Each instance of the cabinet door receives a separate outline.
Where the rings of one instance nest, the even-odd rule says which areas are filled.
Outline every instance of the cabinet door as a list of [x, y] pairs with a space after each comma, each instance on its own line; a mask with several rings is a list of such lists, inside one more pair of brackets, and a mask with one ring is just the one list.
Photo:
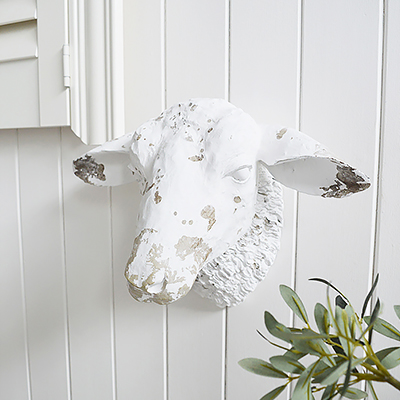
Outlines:
[[66, 5], [64, 0], [0, 0], [0, 129], [13, 128], [56, 126], [69, 125], [69, 97], [68, 88], [64, 87], [63, 72], [63, 46], [67, 41]]

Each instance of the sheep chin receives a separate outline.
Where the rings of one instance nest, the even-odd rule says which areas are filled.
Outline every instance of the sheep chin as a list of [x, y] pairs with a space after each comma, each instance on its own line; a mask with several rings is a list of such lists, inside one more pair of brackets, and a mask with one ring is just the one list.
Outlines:
[[193, 286], [193, 290], [201, 296], [214, 301], [218, 307], [234, 306], [242, 302], [256, 287], [265, 277], [275, 258], [279, 248], [283, 216], [283, 201], [281, 185], [275, 181], [263, 166], [259, 164], [259, 180], [256, 207], [256, 211], [250, 228], [238, 241], [223, 254], [207, 263], [199, 273]]

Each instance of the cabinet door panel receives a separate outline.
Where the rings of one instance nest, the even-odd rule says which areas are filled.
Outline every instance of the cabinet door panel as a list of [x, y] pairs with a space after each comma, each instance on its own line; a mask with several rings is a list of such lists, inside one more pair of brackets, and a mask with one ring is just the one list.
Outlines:
[[34, 19], [36, 18], [36, 0], [1, 0], [0, 5], [0, 25], [2, 25]]
[[37, 79], [38, 63], [37, 59], [26, 60], [0, 63], [0, 128], [15, 127], [34, 127], [39, 126], [38, 81]]
[[0, 62], [36, 57], [37, 49], [37, 43], [36, 39], [37, 35], [36, 28], [36, 20], [20, 23], [0, 26]]
[[69, 89], [64, 87], [63, 54], [63, 47], [67, 42], [67, 31], [65, 19], [65, 1], [43, 0], [13, 0], [1, 0], [0, 5], [0, 103], [1, 107], [0, 122], [0, 129], [45, 127], [69, 125]]

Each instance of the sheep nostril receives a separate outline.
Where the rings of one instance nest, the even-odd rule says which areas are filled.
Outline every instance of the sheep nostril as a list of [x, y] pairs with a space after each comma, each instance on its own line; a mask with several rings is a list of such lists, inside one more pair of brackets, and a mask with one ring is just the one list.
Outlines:
[[165, 289], [167, 282], [165, 278], [162, 278], [164, 279], [160, 282], [157, 282], [150, 285], [146, 288], [147, 293], [156, 294], [161, 292]]

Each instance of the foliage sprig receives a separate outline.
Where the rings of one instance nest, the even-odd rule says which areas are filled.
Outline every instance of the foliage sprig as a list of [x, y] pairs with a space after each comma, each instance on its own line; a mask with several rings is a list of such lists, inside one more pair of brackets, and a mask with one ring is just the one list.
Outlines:
[[[378, 283], [379, 275], [377, 275], [371, 288], [365, 299], [360, 317], [354, 310], [349, 299], [339, 290], [329, 282], [321, 278], [310, 278], [327, 286], [327, 308], [318, 302], [314, 307], [314, 316], [317, 330], [312, 329], [308, 315], [303, 303], [297, 293], [288, 286], [280, 285], [280, 291], [282, 298], [304, 325], [304, 328], [288, 327], [280, 322], [267, 310], [264, 314], [265, 326], [271, 335], [285, 342], [285, 346], [275, 343], [259, 332], [262, 337], [275, 347], [285, 350], [284, 354], [270, 357], [269, 362], [256, 358], [247, 358], [239, 361], [239, 365], [248, 371], [263, 376], [284, 379], [285, 383], [266, 394], [261, 400], [272, 400], [278, 397], [292, 381], [295, 386], [290, 400], [314, 400], [314, 393], [323, 392], [320, 400], [330, 400], [336, 397], [354, 399], [364, 399], [368, 393], [354, 386], [360, 382], [365, 381], [373, 399], [378, 400], [373, 382], [386, 382], [400, 391], [400, 382], [388, 371], [400, 365], [400, 347], [388, 347], [375, 352], [371, 344], [373, 330], [396, 341], [400, 341], [400, 331], [390, 323], [379, 317], [381, 306], [378, 298], [369, 317], [364, 315]], [[333, 307], [329, 294], [329, 289], [336, 291], [335, 305]], [[394, 305], [394, 311], [400, 320], [400, 305]], [[307, 367], [305, 361], [311, 362]]]

